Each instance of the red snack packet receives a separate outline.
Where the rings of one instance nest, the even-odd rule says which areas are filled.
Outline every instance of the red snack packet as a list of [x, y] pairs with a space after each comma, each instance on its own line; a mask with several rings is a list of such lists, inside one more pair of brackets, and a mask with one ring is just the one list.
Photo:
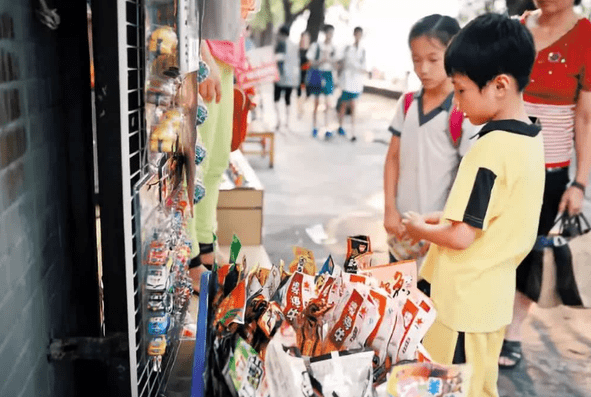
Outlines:
[[373, 266], [360, 271], [361, 275], [372, 277], [376, 279], [380, 282], [380, 286], [386, 290], [391, 295], [397, 290], [404, 289], [409, 290], [417, 287], [417, 268], [416, 261], [411, 260], [398, 262], [385, 265]]
[[232, 323], [244, 324], [244, 318], [246, 302], [246, 280], [241, 280], [232, 291], [221, 303], [216, 312], [214, 324], [219, 324], [225, 327], [228, 327]]
[[283, 312], [292, 325], [296, 319], [302, 312], [307, 304], [314, 296], [314, 292], [315, 286], [313, 277], [309, 275], [300, 272], [296, 272], [291, 277], [287, 284], [287, 288], [282, 300], [282, 305]]

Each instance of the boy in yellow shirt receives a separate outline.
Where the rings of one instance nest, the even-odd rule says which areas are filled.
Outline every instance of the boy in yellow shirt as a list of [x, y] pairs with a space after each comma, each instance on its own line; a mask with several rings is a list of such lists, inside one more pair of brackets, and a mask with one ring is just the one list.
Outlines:
[[420, 273], [431, 284], [431, 296], [438, 313], [437, 320], [425, 338], [424, 344], [434, 360], [443, 364], [466, 362], [472, 365], [473, 373], [469, 397], [497, 396], [498, 361], [506, 325], [511, 322], [516, 268], [535, 243], [544, 185], [544, 161], [543, 142], [539, 127], [531, 123], [524, 109], [522, 91], [527, 84], [535, 56], [535, 49], [532, 36], [519, 22], [497, 14], [485, 14], [473, 20], [453, 39], [445, 54], [446, 73], [451, 76], [459, 108], [474, 125], [484, 125], [477, 135], [478, 139], [462, 160], [443, 212], [425, 215], [406, 213], [403, 221], [408, 235], [415, 240], [426, 240], [432, 243]]

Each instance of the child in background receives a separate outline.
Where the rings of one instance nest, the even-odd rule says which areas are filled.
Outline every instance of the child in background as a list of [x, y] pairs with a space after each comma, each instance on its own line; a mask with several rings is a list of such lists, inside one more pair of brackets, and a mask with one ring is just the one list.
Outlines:
[[384, 225], [388, 235], [388, 242], [391, 262], [395, 261], [421, 258], [426, 253], [428, 246], [423, 242], [413, 244], [403, 237], [404, 228], [401, 222], [401, 214], [407, 211], [426, 213], [442, 210], [454, 179], [461, 159], [471, 144], [469, 138], [475, 134], [475, 127], [468, 122], [463, 122], [461, 113], [453, 110], [453, 86], [444, 69], [444, 55], [447, 45], [451, 39], [460, 29], [458, 22], [450, 17], [436, 14], [421, 18], [412, 28], [409, 35], [409, 42], [415, 72], [422, 83], [422, 89], [417, 94], [409, 93], [402, 96], [398, 102], [394, 118], [389, 128], [392, 136], [386, 159], [384, 173], [385, 213]]
[[520, 22], [498, 14], [485, 14], [474, 19], [453, 39], [445, 54], [445, 67], [453, 82], [456, 101], [469, 120], [476, 125], [485, 124], [478, 134], [478, 140], [463, 158], [442, 214], [419, 215], [413, 212], [406, 213], [403, 223], [409, 236], [414, 240], [426, 239], [432, 243], [421, 271], [422, 276], [431, 283], [431, 297], [437, 311], [437, 318], [422, 343], [435, 361], [444, 364], [468, 362], [473, 370], [468, 397], [497, 396], [498, 362], [506, 326], [511, 322], [517, 267], [529, 252], [535, 242], [544, 189], [545, 173], [543, 137], [537, 125], [531, 124], [525, 109], [522, 93], [528, 83], [536, 53], [532, 36]]
[[281, 127], [282, 121], [279, 107], [279, 103], [282, 93], [284, 93], [285, 107], [285, 129], [289, 131], [290, 110], [292, 91], [298, 84], [300, 66], [297, 48], [289, 39], [290, 29], [286, 24], [279, 29], [275, 51], [275, 56], [280, 79], [274, 84], [274, 97], [275, 109], [277, 117], [277, 121], [276, 130], [278, 131]]
[[349, 109], [351, 116], [351, 141], [356, 142], [355, 128], [356, 124], [355, 115], [356, 105], [358, 98], [363, 91], [364, 81], [366, 73], [366, 52], [364, 47], [360, 43], [363, 33], [363, 29], [357, 26], [354, 30], [354, 44], [346, 46], [342, 60], [343, 66], [341, 81], [342, 93], [337, 105], [339, 126], [338, 134], [342, 136], [347, 135], [343, 127], [343, 122], [345, 114]]
[[[333, 91], [334, 86], [333, 77], [334, 66], [336, 59], [336, 49], [332, 42], [334, 31], [333, 25], [325, 25], [323, 29], [325, 36], [324, 42], [317, 41], [310, 46], [307, 53], [307, 58], [312, 65], [307, 74], [307, 84], [311, 94], [314, 95], [313, 126], [312, 137], [318, 136], [317, 119], [317, 114], [319, 103], [319, 98], [322, 94], [325, 99], [325, 127], [328, 127], [328, 114], [330, 109], [329, 102], [329, 98]], [[327, 130], [325, 136], [327, 139], [333, 136], [332, 132]]]

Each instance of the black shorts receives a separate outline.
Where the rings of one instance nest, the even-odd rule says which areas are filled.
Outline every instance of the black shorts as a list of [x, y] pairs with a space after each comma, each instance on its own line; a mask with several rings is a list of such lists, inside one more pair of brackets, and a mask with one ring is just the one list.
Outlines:
[[291, 103], [291, 96], [293, 88], [294, 87], [285, 87], [279, 86], [275, 83], [274, 90], [274, 101], [277, 102], [281, 99], [281, 94], [284, 90], [285, 94], [285, 102], [288, 107]]
[[[558, 214], [558, 207], [563, 194], [567, 188], [569, 180], [568, 166], [560, 169], [551, 171], [546, 173], [545, 187], [538, 231], [538, 236], [543, 236], [547, 235], [555, 224], [555, 220]], [[532, 299], [537, 300], [537, 297], [528, 295], [527, 281], [532, 271], [540, 271], [539, 267], [536, 265], [540, 263], [542, 253], [538, 251], [531, 251], [522, 262], [517, 269], [517, 277], [516, 282], [517, 290], [529, 296]]]

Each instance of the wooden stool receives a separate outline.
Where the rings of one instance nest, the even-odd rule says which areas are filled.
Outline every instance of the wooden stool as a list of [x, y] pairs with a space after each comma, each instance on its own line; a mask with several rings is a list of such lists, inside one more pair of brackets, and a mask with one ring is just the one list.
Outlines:
[[[244, 143], [255, 143], [261, 146], [261, 150], [243, 150], [242, 144], [240, 149], [243, 154], [259, 154], [263, 157], [269, 154], [269, 167], [273, 169], [274, 163], [274, 138], [275, 134], [273, 131], [265, 130], [253, 130], [249, 129], [247, 133], [246, 138]], [[267, 147], [267, 139], [269, 143]]]

